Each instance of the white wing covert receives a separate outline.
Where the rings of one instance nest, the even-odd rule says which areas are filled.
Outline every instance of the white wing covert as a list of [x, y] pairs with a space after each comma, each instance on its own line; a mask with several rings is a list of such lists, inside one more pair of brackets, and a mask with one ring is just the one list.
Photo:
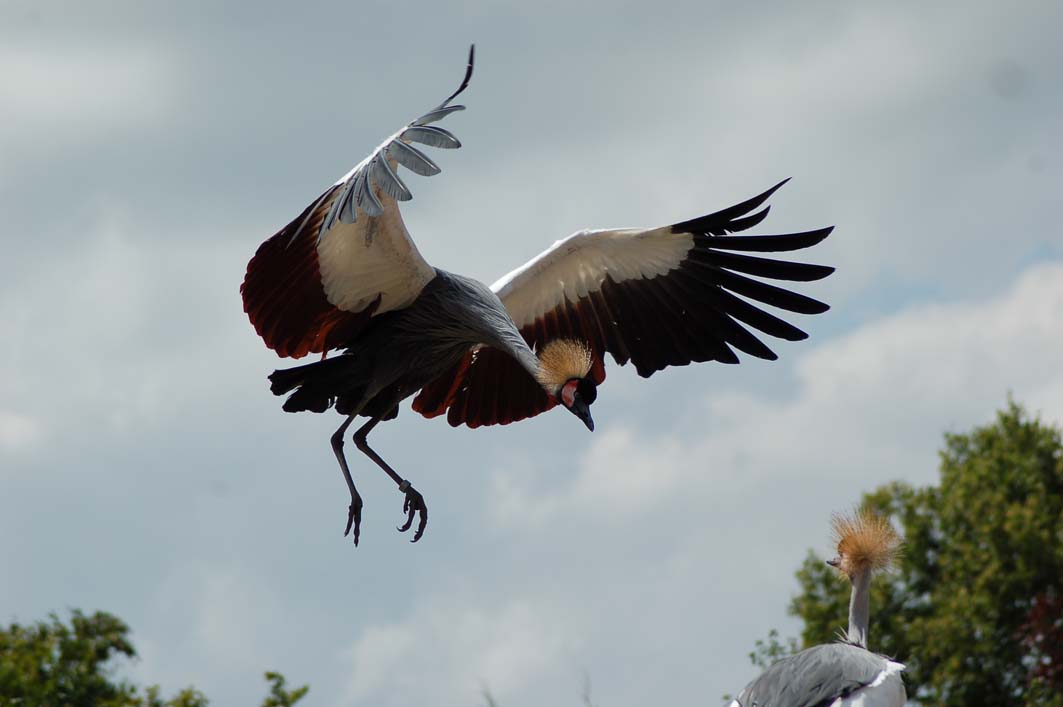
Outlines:
[[396, 132], [306, 208], [303, 213], [262, 245], [250, 262], [241, 291], [249, 318], [267, 345], [282, 356], [298, 357], [348, 345], [371, 317], [410, 305], [435, 275], [435, 269], [423, 259], [406, 228], [397, 203], [413, 198], [399, 174], [399, 165], [418, 175], [431, 176], [441, 172], [437, 164], [413, 144], [449, 149], [459, 148], [461, 143], [452, 133], [433, 124], [465, 106], [449, 104], [470, 84], [475, 54], [471, 47], [465, 76], [459, 88], [440, 104]]

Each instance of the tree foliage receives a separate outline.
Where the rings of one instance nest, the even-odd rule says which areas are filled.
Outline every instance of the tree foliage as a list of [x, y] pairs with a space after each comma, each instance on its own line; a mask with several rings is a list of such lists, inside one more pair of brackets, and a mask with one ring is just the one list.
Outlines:
[[[920, 488], [894, 482], [864, 496], [866, 504], [899, 520], [907, 544], [897, 572], [881, 578], [873, 585], [870, 642], [874, 650], [895, 657], [909, 666], [905, 674], [909, 696], [926, 706], [1016, 705], [1063, 706], [1063, 447], [1060, 430], [1029, 417], [1021, 407], [1011, 401], [993, 423], [964, 434], [947, 434], [941, 457], [939, 485]], [[797, 573], [801, 589], [788, 609], [804, 621], [802, 639], [806, 646], [834, 640], [847, 615], [849, 588], [818, 557], [810, 555]]]
[[[40, 707], [208, 707], [208, 699], [193, 687], [185, 688], [169, 699], [162, 699], [158, 685], [142, 689], [116, 676], [117, 661], [136, 658], [136, 652], [129, 638], [129, 627], [118, 618], [105, 612], [97, 612], [90, 616], [75, 609], [67, 626], [53, 613], [45, 620], [26, 626], [15, 623], [0, 629], [0, 704]], [[291, 707], [307, 693], [308, 687], [304, 686], [291, 691], [285, 689], [285, 679], [280, 674], [269, 672], [265, 675], [272, 689], [261, 707]]]

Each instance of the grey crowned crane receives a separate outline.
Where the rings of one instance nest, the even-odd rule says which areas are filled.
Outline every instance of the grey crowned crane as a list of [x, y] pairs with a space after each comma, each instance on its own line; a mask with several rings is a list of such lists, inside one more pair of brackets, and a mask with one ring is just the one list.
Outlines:
[[899, 707], [905, 704], [906, 694], [900, 673], [905, 666], [867, 649], [870, 586], [873, 573], [887, 569], [894, 562], [902, 543], [889, 521], [868, 511], [861, 511], [851, 516], [836, 515], [832, 523], [839, 556], [827, 562], [852, 583], [848, 632], [840, 642], [812, 647], [775, 663], [746, 687], [729, 707]]
[[404, 224], [398, 204], [412, 196], [398, 174], [398, 166], [427, 177], [441, 169], [413, 143], [439, 148], [459, 148], [458, 139], [434, 123], [465, 107], [451, 104], [471, 80], [475, 52], [470, 48], [467, 70], [459, 89], [439, 105], [400, 129], [260, 247], [249, 263], [241, 290], [246, 314], [266, 345], [284, 358], [321, 353], [319, 362], [276, 371], [269, 377], [274, 395], [289, 394], [283, 410], [323, 412], [331, 407], [346, 418], [332, 437], [332, 446], [351, 495], [346, 530], [358, 543], [362, 505], [343, 453], [343, 437], [356, 416], [369, 418], [352, 436], [358, 448], [386, 472], [404, 494], [405, 532], [419, 519], [413, 542], [421, 538], [428, 518], [424, 498], [368, 445], [367, 434], [380, 422], [397, 416], [399, 403], [416, 392], [413, 409], [428, 418], [446, 414], [450, 425], [476, 427], [522, 421], [560, 404], [593, 430], [590, 408], [605, 377], [604, 356], [608, 351], [619, 365], [631, 362], [643, 378], [663, 368], [704, 361], [739, 362], [735, 349], [766, 360], [777, 356], [746, 327], [792, 342], [807, 337], [803, 331], [752, 304], [751, 300], [792, 312], [815, 315], [829, 309], [824, 303], [748, 276], [810, 282], [828, 276], [834, 268], [751, 256], [747, 252], [793, 251], [813, 246], [829, 235], [831, 228], [779, 235], [731, 236], [761, 223], [769, 208], [758, 209], [781, 185], [716, 213], [656, 228], [582, 231], [559, 242], [489, 287], [480, 282], [433, 267], [421, 256]]

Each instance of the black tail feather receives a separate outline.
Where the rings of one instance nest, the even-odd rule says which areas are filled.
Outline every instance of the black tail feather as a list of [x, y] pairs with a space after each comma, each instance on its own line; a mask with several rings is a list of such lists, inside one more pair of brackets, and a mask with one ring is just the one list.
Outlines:
[[351, 373], [356, 366], [352, 356], [345, 355], [286, 369], [276, 370], [268, 377], [271, 383], [271, 392], [277, 396], [294, 391], [284, 403], [283, 410], [290, 412], [308, 411], [323, 412], [333, 405], [338, 396], [351, 393]]
[[282, 395], [296, 388], [301, 385], [310, 373], [307, 371], [317, 364], [308, 364], [286, 369], [279, 369], [274, 371], [268, 378], [271, 383], [270, 391], [275, 395]]

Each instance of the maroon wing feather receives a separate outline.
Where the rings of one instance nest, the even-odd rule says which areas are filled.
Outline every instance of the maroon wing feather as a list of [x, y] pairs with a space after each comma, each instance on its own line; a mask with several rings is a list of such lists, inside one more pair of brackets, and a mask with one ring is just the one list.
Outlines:
[[244, 281], [240, 289], [246, 311], [252, 324], [267, 346], [283, 357], [299, 358], [311, 353], [321, 353], [344, 346], [352, 340], [373, 314], [375, 304], [358, 313], [340, 310], [329, 303], [324, 291], [318, 262], [316, 234], [340, 187], [334, 185], [301, 213], [298, 217], [261, 245], [249, 263]]
[[[434, 417], [447, 412], [448, 422], [453, 426], [467, 425], [472, 428], [515, 422], [537, 415], [554, 407], [557, 403], [527, 371], [512, 357], [494, 348], [485, 347], [470, 353], [450, 370], [424, 387], [413, 402], [413, 409], [426, 417]], [[539, 349], [548, 341], [558, 338], [582, 339], [590, 344], [594, 354], [594, 362], [590, 375], [600, 385], [606, 378], [601, 356], [603, 349], [581, 326], [570, 323], [579, 319], [571, 317], [564, 319], [552, 318], [548, 336], [545, 328], [532, 325], [521, 331], [530, 346]]]

